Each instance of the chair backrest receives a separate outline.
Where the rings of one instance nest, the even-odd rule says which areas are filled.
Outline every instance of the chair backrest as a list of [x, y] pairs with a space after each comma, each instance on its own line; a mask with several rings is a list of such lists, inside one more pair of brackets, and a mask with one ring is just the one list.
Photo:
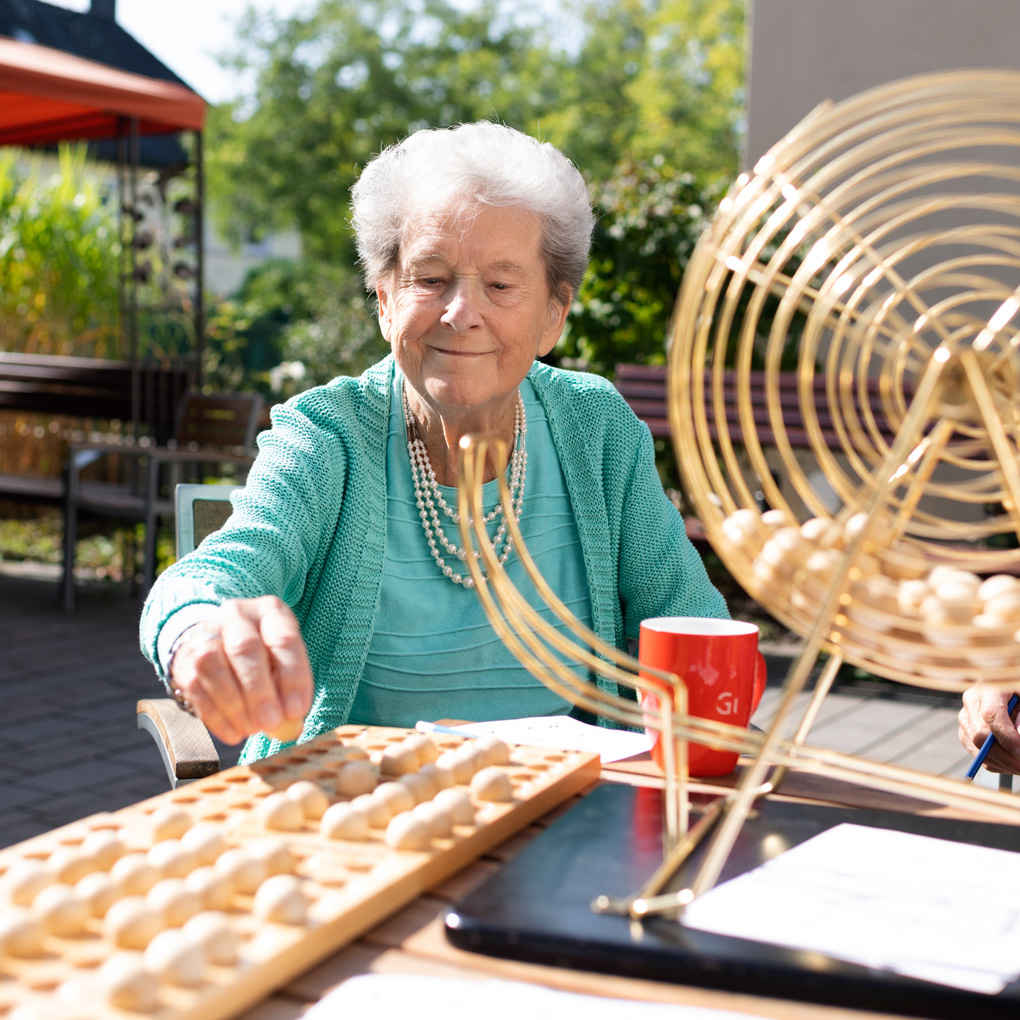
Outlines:
[[230, 485], [181, 483], [176, 486], [175, 495], [176, 521], [176, 551], [178, 559], [192, 551], [208, 535], [222, 527], [232, 512], [230, 494], [243, 486]]
[[181, 402], [175, 438], [178, 447], [193, 445], [205, 447], [249, 449], [253, 446], [263, 404], [262, 397], [255, 393], [237, 394], [204, 394], [188, 391]]

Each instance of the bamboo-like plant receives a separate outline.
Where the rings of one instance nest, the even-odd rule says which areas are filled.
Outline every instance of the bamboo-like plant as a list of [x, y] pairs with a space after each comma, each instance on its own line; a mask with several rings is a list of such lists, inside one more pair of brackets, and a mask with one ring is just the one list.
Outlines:
[[45, 157], [29, 156], [15, 149], [0, 150], [0, 349], [30, 353], [118, 357], [118, 263], [120, 246], [113, 187], [87, 163], [84, 145], [60, 147], [55, 171], [48, 172]]

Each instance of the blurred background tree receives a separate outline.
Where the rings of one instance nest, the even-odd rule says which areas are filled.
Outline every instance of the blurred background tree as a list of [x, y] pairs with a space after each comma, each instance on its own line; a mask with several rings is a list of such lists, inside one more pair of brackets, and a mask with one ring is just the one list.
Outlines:
[[664, 363], [666, 330], [687, 261], [705, 225], [721, 188], [718, 184], [702, 186], [692, 173], [679, 172], [660, 155], [647, 162], [621, 161], [609, 181], [593, 187], [594, 199], [601, 214], [595, 230], [590, 268], [577, 297], [565, 337], [557, 349], [563, 363], [611, 376], [616, 362]]
[[255, 75], [250, 96], [212, 110], [207, 142], [209, 187], [224, 232], [236, 242], [289, 226], [298, 227], [305, 256], [292, 265], [291, 283], [275, 269], [256, 273], [214, 313], [210, 351], [216, 367], [233, 366], [233, 374], [278, 396], [342, 373], [355, 373], [384, 350], [368, 304], [360, 293], [349, 216], [349, 189], [371, 156], [415, 130], [493, 118], [559, 146], [586, 174], [599, 215], [592, 267], [554, 360], [608, 374], [618, 360], [663, 360], [667, 325], [686, 259], [726, 182], [736, 174], [743, 118], [744, 0], [565, 0], [553, 11], [506, 0], [482, 0], [468, 9], [442, 0], [322, 0], [306, 14], [289, 18], [248, 14], [241, 28], [242, 48], [229, 59], [238, 71]]

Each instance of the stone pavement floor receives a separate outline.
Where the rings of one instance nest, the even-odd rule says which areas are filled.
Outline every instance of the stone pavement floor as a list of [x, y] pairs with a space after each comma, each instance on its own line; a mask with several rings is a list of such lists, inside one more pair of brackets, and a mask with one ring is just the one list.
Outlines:
[[[137, 626], [140, 604], [127, 588], [79, 586], [77, 612], [67, 615], [58, 607], [56, 573], [43, 570], [16, 570], [0, 564], [0, 814], [0, 848], [101, 811], [115, 810], [169, 790], [169, 782], [152, 737], [136, 728], [135, 702], [140, 698], [161, 696], [162, 688], [137, 646]], [[968, 759], [955, 739], [958, 696], [915, 696], [878, 689], [837, 689], [828, 696], [808, 742], [941, 774], [963, 776]], [[754, 722], [766, 727], [775, 711], [785, 670], [770, 663], [768, 687]], [[224, 768], [236, 761], [237, 749], [218, 745]]]
[[[825, 699], [806, 742], [812, 745], [933, 774], [963, 779], [972, 759], [960, 744], [957, 736], [960, 695], [919, 690], [901, 685], [870, 685], [864, 688], [837, 684]], [[752, 722], [764, 729], [772, 724], [783, 692], [779, 685], [768, 687]], [[811, 692], [802, 692], [796, 699], [789, 715], [780, 728], [784, 736], [792, 736], [807, 706]]]
[[[12, 572], [8, 565], [0, 573], [0, 774], [0, 848], [98, 812], [118, 809], [169, 790], [169, 781], [152, 736], [136, 728], [135, 702], [140, 698], [161, 696], [162, 687], [138, 648], [137, 627], [140, 604], [126, 587], [79, 587], [77, 612], [66, 615], [57, 603], [57, 581], [51, 571]], [[226, 766], [236, 760], [236, 750], [220, 745], [221, 762]]]

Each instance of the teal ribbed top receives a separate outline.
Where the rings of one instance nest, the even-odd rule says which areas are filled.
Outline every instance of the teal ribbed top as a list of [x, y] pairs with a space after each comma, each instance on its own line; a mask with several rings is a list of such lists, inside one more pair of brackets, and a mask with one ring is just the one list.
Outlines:
[[[401, 378], [398, 371], [393, 384], [386, 455], [387, 521], [379, 609], [365, 664], [350, 715], [351, 722], [412, 727], [419, 719], [435, 717], [435, 704], [442, 703], [445, 717], [477, 721], [568, 713], [573, 707], [526, 671], [492, 630], [477, 594], [444, 578], [430, 553], [415, 502], [401, 401]], [[545, 413], [528, 379], [520, 387], [526, 410], [528, 463], [521, 526], [527, 547], [546, 580], [580, 620], [590, 626], [591, 613], [582, 552], [566, 486]], [[511, 551], [506, 567], [509, 578], [546, 620], [566, 630], [541, 603], [517, 556]], [[495, 479], [484, 486], [484, 505], [488, 510], [499, 501], [499, 482]], [[447, 537], [460, 544], [456, 524], [442, 518]], [[449, 506], [457, 507], [456, 487], [440, 487]], [[588, 679], [588, 671], [577, 665], [576, 672]]]

